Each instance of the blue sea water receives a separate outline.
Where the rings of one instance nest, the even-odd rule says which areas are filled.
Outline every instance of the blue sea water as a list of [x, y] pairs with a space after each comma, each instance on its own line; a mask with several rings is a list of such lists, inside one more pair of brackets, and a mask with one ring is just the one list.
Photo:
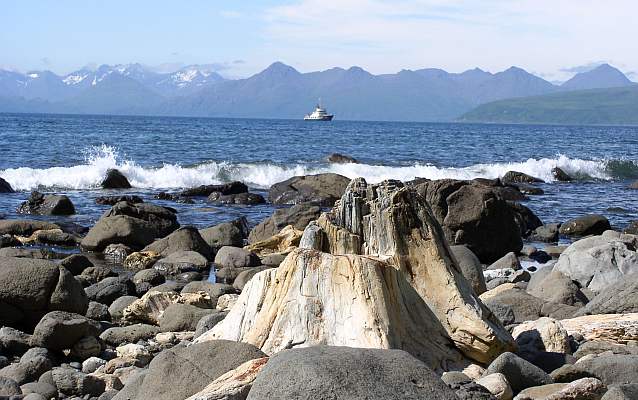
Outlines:
[[[253, 224], [270, 215], [274, 208], [269, 205], [251, 207], [211, 206], [201, 201], [190, 205], [152, 200], [159, 191], [176, 192], [183, 188], [235, 180], [245, 181], [253, 190], [265, 195], [269, 186], [292, 176], [324, 172], [335, 172], [351, 177], [363, 176], [370, 182], [392, 179], [408, 180], [417, 177], [470, 179], [478, 177], [496, 178], [511, 170], [521, 171], [545, 180], [540, 186], [546, 194], [532, 197], [525, 203], [546, 222], [558, 222], [587, 213], [604, 213], [618, 229], [638, 218], [638, 191], [629, 189], [628, 184], [638, 178], [638, 127], [490, 125], [468, 124], [334, 121], [330, 123], [281, 120], [217, 119], [195, 118], [0, 114], [0, 173], [19, 193], [0, 195], [0, 215], [16, 218], [15, 209], [34, 190], [68, 194], [75, 204], [79, 214], [66, 219], [89, 226], [109, 207], [95, 205], [94, 198], [109, 193], [97, 187], [108, 168], [119, 168], [135, 186], [126, 194], [137, 194], [148, 200], [178, 208], [180, 223], [207, 226], [245, 214]], [[329, 164], [324, 159], [332, 152], [347, 154], [359, 160], [360, 164]], [[555, 183], [550, 170], [557, 165], [578, 179], [571, 183]]]

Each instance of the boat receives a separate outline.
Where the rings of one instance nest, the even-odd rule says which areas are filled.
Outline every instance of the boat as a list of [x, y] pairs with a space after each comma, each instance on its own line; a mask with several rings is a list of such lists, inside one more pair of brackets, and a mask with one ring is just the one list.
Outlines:
[[330, 121], [333, 119], [334, 115], [330, 114], [327, 113], [326, 109], [321, 106], [321, 101], [320, 99], [317, 105], [316, 104], [315, 110], [311, 113], [304, 116], [304, 120], [311, 121]]

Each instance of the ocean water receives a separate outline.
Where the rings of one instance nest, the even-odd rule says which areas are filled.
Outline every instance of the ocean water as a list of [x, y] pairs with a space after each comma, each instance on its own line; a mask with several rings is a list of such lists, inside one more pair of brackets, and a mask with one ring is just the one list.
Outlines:
[[[326, 172], [335, 172], [352, 178], [362, 176], [372, 183], [387, 179], [409, 180], [416, 177], [470, 179], [478, 177], [496, 178], [511, 170], [521, 171], [545, 180], [540, 186], [546, 194], [532, 197], [525, 203], [545, 222], [558, 222], [587, 213], [604, 213], [618, 229], [638, 218], [638, 191], [627, 189], [628, 184], [638, 179], [638, 127], [601, 127], [502, 125], [335, 121], [328, 123], [281, 120], [218, 119], [195, 118], [0, 114], [0, 176], [9, 182], [18, 193], [0, 196], [0, 214], [8, 218], [18, 217], [14, 210], [34, 190], [68, 194], [76, 206], [77, 216], [57, 218], [89, 226], [109, 207], [94, 204], [95, 197], [114, 193], [98, 189], [99, 183], [108, 168], [119, 168], [135, 187], [125, 193], [139, 195], [147, 200], [177, 208], [180, 223], [203, 227], [245, 215], [255, 224], [272, 213], [273, 206], [211, 206], [200, 200], [194, 205], [152, 200], [159, 191], [177, 192], [183, 188], [237, 180], [243, 181], [255, 191], [266, 195], [269, 186], [293, 176]], [[360, 164], [328, 164], [325, 156], [334, 152], [350, 155], [359, 160]], [[557, 165], [578, 179], [571, 183], [554, 182], [550, 171]]]

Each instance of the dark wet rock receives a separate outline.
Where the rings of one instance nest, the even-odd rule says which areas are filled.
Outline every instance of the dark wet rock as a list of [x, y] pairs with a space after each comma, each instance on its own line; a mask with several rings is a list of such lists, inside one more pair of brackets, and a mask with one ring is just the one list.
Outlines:
[[529, 237], [529, 240], [533, 241], [549, 243], [558, 243], [560, 224], [556, 223], [539, 226], [534, 230], [533, 230]]
[[59, 392], [68, 396], [83, 396], [87, 395], [94, 396], [98, 396], [104, 392], [106, 388], [105, 382], [95, 376], [83, 373], [74, 369], [66, 367], [57, 367], [52, 370], [53, 381]]
[[20, 359], [18, 363], [15, 363], [0, 369], [0, 376], [14, 380], [20, 385], [37, 380], [41, 375], [48, 371], [53, 367], [54, 363], [53, 357], [47, 349], [43, 348], [32, 348], [27, 351]]
[[577, 312], [576, 316], [592, 314], [613, 314], [634, 313], [638, 312], [638, 273], [626, 277], [616, 284], [608, 286], [605, 290], [596, 295], [593, 299]]
[[498, 357], [490, 364], [486, 370], [485, 375], [493, 373], [501, 373], [505, 376], [513, 391], [517, 393], [524, 389], [531, 387], [549, 384], [553, 383], [553, 379], [545, 371], [520, 357], [510, 352], [505, 352]]
[[138, 284], [143, 282], [147, 282], [153, 285], [157, 285], [161, 284], [165, 282], [165, 276], [161, 274], [158, 270], [150, 268], [152, 269], [145, 269], [138, 272], [134, 275], [133, 279], [133, 283], [137, 285]]
[[534, 281], [531, 281], [527, 288], [528, 293], [546, 301], [580, 307], [588, 302], [587, 298], [581, 291], [578, 285], [559, 271], [552, 271], [544, 275], [543, 280], [541, 275], [534, 277]]
[[546, 251], [539, 250], [530, 254], [529, 257], [532, 260], [537, 262], [541, 264], [545, 264], [552, 260], [552, 256], [545, 252]]
[[[515, 186], [522, 195], [534, 196], [537, 195], [542, 195], [545, 193], [544, 190], [536, 186], [531, 185], [529, 184], [519, 183], [515, 185]], [[514, 199], [506, 198], [506, 200], [512, 200], [516, 201], [525, 200], [523, 199]]]
[[625, 233], [629, 234], [638, 235], [638, 221], [631, 221], [623, 231]]
[[31, 347], [31, 335], [10, 327], [5, 326], [5, 327], [0, 328], [0, 353], [11, 356], [22, 355]]
[[68, 197], [64, 195], [45, 195], [37, 191], [33, 191], [28, 200], [20, 205], [17, 211], [18, 213], [40, 215], [70, 215], [75, 214], [75, 207]]
[[511, 251], [518, 252], [522, 247], [521, 228], [519, 224], [521, 219], [508, 203], [490, 187], [466, 181], [448, 180], [426, 182], [417, 186], [418, 192], [423, 195], [431, 206], [434, 216], [441, 225], [448, 241], [452, 244], [464, 244], [473, 251], [482, 262], [489, 263], [494, 261]]
[[89, 286], [109, 277], [114, 277], [118, 276], [112, 269], [107, 267], [101, 266], [96, 266], [92, 267], [89, 267], [83, 270], [83, 272], [79, 275], [75, 277], [88, 285], [85, 286]]
[[4, 235], [0, 235], [0, 248], [11, 247], [17, 247], [22, 246], [22, 243], [13, 236], [11, 235], [6, 234]]
[[208, 260], [201, 254], [195, 251], [177, 251], [171, 253], [166, 257], [159, 260], [153, 265], [153, 268], [162, 274], [167, 276], [172, 274], [173, 276], [187, 272], [200, 272], [208, 270]]
[[235, 221], [222, 223], [209, 228], [201, 229], [199, 232], [204, 240], [215, 253], [220, 248], [224, 246], [243, 247], [244, 231], [241, 226], [246, 225], [245, 217], [243, 221], [237, 220]]
[[562, 224], [560, 228], [560, 234], [568, 236], [577, 236], [600, 235], [605, 231], [611, 229], [610, 223], [605, 216], [593, 214], [591, 215], [587, 215], [569, 220]]
[[189, 197], [185, 197], [180, 194], [176, 194], [164, 192], [161, 192], [154, 196], [155, 199], [167, 201], [172, 201], [177, 203], [188, 204], [194, 204], [195, 202]]
[[450, 246], [452, 253], [456, 259], [463, 275], [470, 284], [477, 295], [481, 294], [487, 290], [482, 268], [480, 261], [470, 249], [462, 245], [457, 245], [455, 246]]
[[118, 298], [123, 296], [132, 295], [136, 293], [135, 285], [128, 276], [124, 275], [123, 276], [113, 277], [109, 277], [102, 280], [95, 284], [90, 286], [85, 289], [86, 294], [89, 299], [104, 304], [109, 305]]
[[48, 222], [36, 220], [22, 220], [7, 219], [3, 220], [0, 220], [0, 235], [4, 235], [7, 234], [12, 235], [29, 236], [38, 230], [47, 230], [60, 229], [60, 226]]
[[201, 318], [210, 314], [219, 314], [220, 311], [213, 309], [204, 309], [188, 304], [171, 304], [165, 309], [159, 320], [160, 331], [165, 332], [195, 331], [198, 323]]
[[49, 260], [59, 258], [61, 254], [48, 249], [42, 248], [33, 248], [27, 247], [9, 248], [5, 247], [0, 249], [0, 257], [17, 258], [25, 258], [32, 259]]
[[201, 272], [194, 271], [190, 271], [186, 272], [183, 272], [176, 275], [175, 276], [175, 280], [180, 283], [189, 283], [195, 281], [203, 281], [201, 280], [205, 278], [204, 277]]
[[448, 388], [449, 387], [455, 392], [456, 396], [459, 400], [497, 400], [495, 396], [490, 393], [488, 389], [470, 380], [470, 381], [462, 383], [458, 383], [448, 384]]
[[46, 348], [52, 350], [61, 351], [65, 349], [70, 349], [82, 338], [86, 336], [98, 336], [100, 332], [100, 324], [81, 315], [72, 313], [58, 311], [54, 311], [45, 315], [35, 327], [31, 340], [32, 345]]
[[106, 175], [104, 179], [99, 185], [104, 189], [128, 189], [132, 187], [130, 183], [126, 177], [120, 171], [116, 169], [107, 169]]
[[140, 249], [153, 242], [154, 238], [160, 235], [153, 225], [146, 221], [128, 216], [124, 215], [116, 215], [118, 216], [103, 217], [92, 227], [81, 243], [82, 248], [91, 251], [101, 251], [111, 244], [123, 244], [134, 249]]
[[252, 269], [252, 267], [248, 268], [243, 268], [223, 267], [215, 272], [216, 282], [220, 282], [220, 283], [232, 285], [237, 277], [238, 277], [241, 272], [247, 271]]
[[265, 199], [262, 195], [255, 193], [244, 193], [224, 195], [219, 192], [213, 192], [206, 198], [208, 203], [220, 205], [220, 204], [227, 205], [254, 205], [267, 203]]
[[120, 393], [113, 398], [119, 400], [130, 398], [131, 394], [129, 385], [137, 385], [133, 398], [137, 400], [164, 400], [185, 399], [200, 391], [218, 377], [250, 360], [266, 356], [258, 348], [246, 343], [220, 340], [195, 344], [188, 347], [178, 346], [160, 353], [149, 363], [148, 372], [140, 382], [128, 383]]
[[283, 350], [272, 356], [257, 377], [247, 398], [249, 400], [298, 398], [324, 400], [339, 398], [376, 400], [397, 398], [398, 393], [401, 399], [458, 399], [453, 391], [444, 384], [434, 372], [423, 363], [404, 351], [321, 346]]
[[14, 193], [14, 191], [10, 184], [7, 181], [0, 177], [0, 193]]
[[134, 204], [126, 202], [119, 202], [103, 215], [102, 218], [124, 215], [145, 221], [156, 230], [156, 237], [163, 237], [168, 235], [172, 232], [179, 228], [179, 224], [177, 220], [176, 210], [168, 207], [164, 207], [149, 203], [140, 203]]
[[632, 355], [612, 354], [610, 355], [600, 355], [590, 359], [578, 361], [578, 367], [590, 373], [607, 385], [634, 383], [638, 382], [638, 355]]
[[573, 178], [562, 169], [559, 167], [554, 167], [551, 172], [554, 178], [555, 179], [560, 182], [569, 182], [573, 180]]
[[181, 192], [181, 196], [201, 196], [208, 197], [212, 193], [216, 192], [222, 195], [230, 195], [235, 194], [244, 193], [248, 192], [248, 187], [244, 183], [236, 181], [232, 182], [218, 185], [203, 185], [198, 187], [185, 190]]
[[197, 252], [209, 260], [211, 257], [211, 249], [201, 236], [198, 230], [193, 227], [182, 227], [164, 238], [159, 239], [145, 247], [142, 251], [151, 251], [164, 257], [166, 257], [176, 252], [181, 252], [190, 251]]
[[504, 184], [527, 183], [543, 183], [544, 181], [538, 178], [536, 178], [524, 173], [515, 171], [509, 171], [500, 179]]
[[233, 281], [233, 287], [239, 291], [242, 291], [244, 287], [253, 276], [258, 273], [271, 268], [266, 266], [258, 266], [260, 267], [248, 268], [245, 270], [240, 272]]
[[508, 205], [513, 212], [515, 216], [515, 220], [519, 227], [522, 236], [525, 237], [529, 236], [529, 234], [537, 228], [543, 225], [542, 221], [527, 207], [522, 204], [514, 202], [508, 201]]
[[217, 311], [203, 316], [197, 323], [194, 336], [196, 338], [200, 336], [204, 333], [211, 329], [218, 323], [225, 318], [228, 312], [223, 312], [218, 310], [214, 310]]
[[268, 218], [263, 221], [252, 229], [248, 238], [250, 243], [254, 243], [263, 240], [267, 239], [276, 234], [286, 226], [291, 225], [299, 230], [304, 230], [307, 225], [312, 221], [317, 219], [321, 213], [321, 208], [317, 206], [309, 204], [297, 204], [290, 208], [284, 209], [278, 209]]
[[358, 163], [358, 161], [354, 158], [350, 156], [338, 153], [332, 153], [327, 157], [327, 161], [331, 163], [343, 164], [346, 163]]
[[268, 198], [271, 203], [281, 205], [293, 205], [307, 202], [326, 207], [331, 207], [343, 194], [350, 180], [349, 178], [333, 173], [326, 173], [317, 175], [297, 176], [293, 177], [285, 181], [274, 184], [269, 191]]
[[80, 254], [75, 254], [63, 259], [59, 264], [65, 268], [74, 275], [78, 275], [82, 273], [86, 269], [94, 266], [92, 262], [85, 256]]
[[156, 336], [160, 331], [159, 327], [145, 324], [136, 324], [132, 325], [119, 327], [113, 327], [106, 330], [99, 337], [106, 343], [112, 346], [118, 346], [124, 343], [136, 343], [140, 340], [146, 340]]
[[123, 310], [139, 298], [135, 297], [137, 296], [127, 295], [118, 298], [112, 302], [108, 309], [110, 315], [112, 320], [118, 320], [123, 318]]
[[22, 324], [29, 326], [36, 323], [45, 313], [55, 310], [73, 312], [84, 314], [88, 306], [88, 300], [80, 283], [64, 268], [57, 265], [50, 261], [14, 258], [0, 258], [0, 314], [3, 324], [8, 325]]
[[95, 203], [101, 205], [108, 205], [112, 206], [120, 202], [128, 202], [133, 204], [142, 203], [144, 202], [142, 198], [136, 195], [123, 195], [119, 196], [100, 196], [95, 199]]
[[227, 246], [220, 248], [215, 257], [214, 263], [222, 267], [238, 268], [253, 267], [259, 266], [261, 262], [259, 258], [256, 254], [242, 248]]
[[89, 304], [87, 311], [85, 315], [88, 318], [98, 321], [109, 321], [111, 318], [109, 313], [108, 306], [104, 304], [92, 301]]

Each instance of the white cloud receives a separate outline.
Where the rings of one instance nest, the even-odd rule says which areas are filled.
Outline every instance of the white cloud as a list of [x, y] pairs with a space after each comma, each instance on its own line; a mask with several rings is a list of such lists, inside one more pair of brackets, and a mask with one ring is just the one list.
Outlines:
[[376, 72], [390, 72], [405, 68], [416, 68], [433, 66], [458, 71], [477, 66], [494, 71], [515, 65], [542, 73], [550, 78], [559, 79], [574, 74], [563, 70], [566, 66], [586, 64], [592, 60], [621, 60], [622, 64], [632, 69], [638, 68], [638, 54], [635, 50], [638, 28], [634, 16], [638, 11], [638, 3], [634, 0], [616, 0], [608, 3], [595, 0], [396, 0], [299, 0], [294, 3], [269, 9], [265, 15], [269, 51], [278, 58], [287, 59], [304, 69], [316, 69], [339, 65], [357, 64]]

